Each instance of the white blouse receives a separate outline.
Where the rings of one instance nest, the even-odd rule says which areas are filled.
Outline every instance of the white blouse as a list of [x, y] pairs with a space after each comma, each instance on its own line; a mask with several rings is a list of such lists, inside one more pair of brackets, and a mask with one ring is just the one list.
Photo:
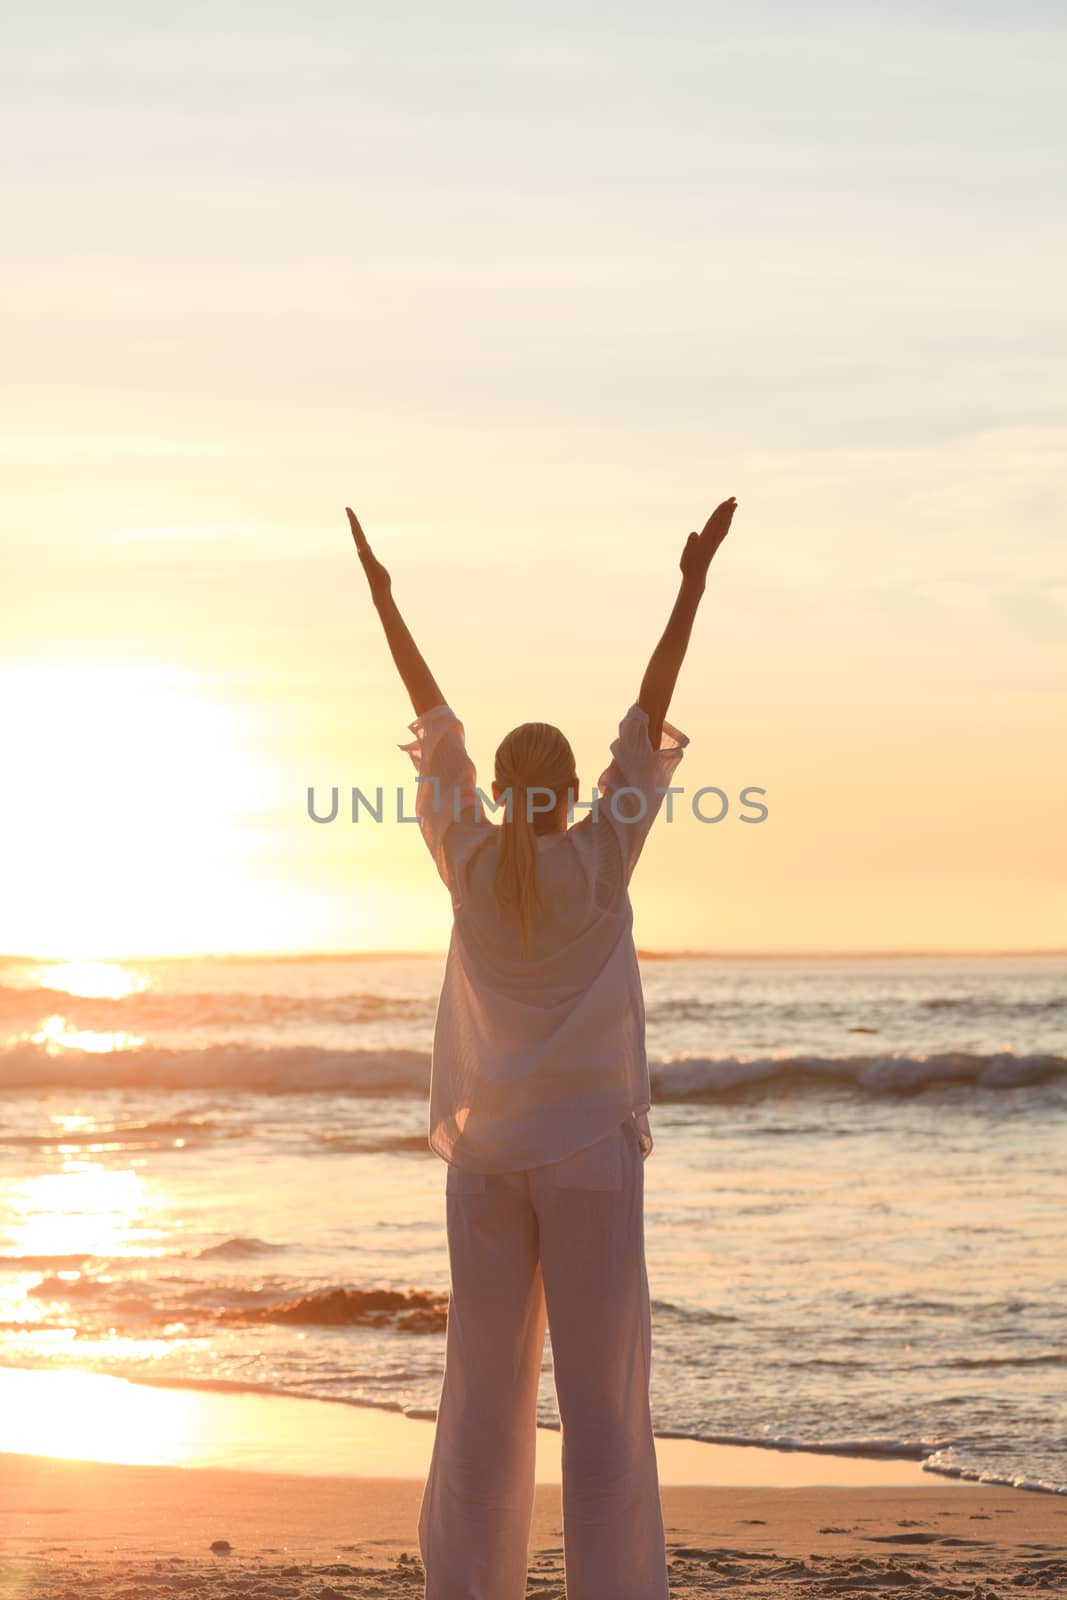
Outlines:
[[646, 1158], [652, 1148], [644, 1002], [633, 935], [629, 879], [689, 738], [665, 721], [658, 751], [650, 743], [647, 713], [634, 704], [621, 721], [610, 764], [599, 779], [600, 801], [567, 830], [538, 836], [538, 881], [542, 908], [524, 959], [518, 927], [498, 905], [492, 887], [499, 827], [481, 809], [462, 724], [447, 705], [436, 706], [408, 725], [416, 739], [399, 747], [409, 753], [419, 776], [415, 813], [431, 854], [452, 899], [453, 926], [435, 1022], [431, 1065], [429, 1144], [444, 1161], [478, 1173], [517, 1171], [561, 1160], [598, 1141], [632, 1114]]

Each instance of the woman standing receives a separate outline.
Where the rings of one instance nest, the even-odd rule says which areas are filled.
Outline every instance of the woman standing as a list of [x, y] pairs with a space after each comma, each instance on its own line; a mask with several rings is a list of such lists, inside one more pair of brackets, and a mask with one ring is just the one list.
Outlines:
[[485, 817], [461, 726], [413, 641], [392, 596], [390, 579], [349, 509], [352, 533], [393, 657], [416, 711], [407, 750], [419, 776], [415, 814], [453, 906], [453, 927], [435, 1025], [430, 1090], [429, 1145], [448, 1163], [445, 1187], [451, 1286], [445, 1364], [432, 1459], [418, 1523], [428, 1600], [524, 1600], [534, 1486], [536, 1396], [548, 1321], [561, 1426], [567, 1600], [665, 1600], [669, 1592], [650, 1403], [651, 1316], [643, 1234], [643, 1162], [652, 1149], [643, 999], [632, 929], [629, 880], [688, 740], [666, 717], [713, 555], [728, 532], [737, 503], [731, 497], [684, 544], [679, 594], [585, 816], [567, 826], [581, 793], [571, 745], [551, 724], [527, 723], [512, 730], [497, 749], [492, 794], [504, 811], [499, 826]]

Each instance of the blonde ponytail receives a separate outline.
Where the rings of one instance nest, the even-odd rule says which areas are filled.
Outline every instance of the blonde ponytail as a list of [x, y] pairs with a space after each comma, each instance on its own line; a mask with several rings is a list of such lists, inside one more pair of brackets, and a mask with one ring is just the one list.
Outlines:
[[507, 801], [501, 828], [493, 886], [498, 905], [511, 913], [519, 929], [523, 956], [528, 956], [530, 937], [542, 907], [538, 878], [537, 834], [530, 812], [530, 789], [550, 790], [558, 802], [575, 781], [575, 767], [572, 749], [559, 729], [544, 723], [525, 723], [509, 733], [497, 751], [495, 765], [496, 780]]

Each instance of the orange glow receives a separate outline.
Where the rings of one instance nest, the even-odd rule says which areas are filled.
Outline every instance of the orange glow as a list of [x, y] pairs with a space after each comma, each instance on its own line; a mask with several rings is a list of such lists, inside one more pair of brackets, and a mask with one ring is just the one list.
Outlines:
[[149, 1198], [145, 1179], [134, 1170], [111, 1170], [84, 1160], [68, 1158], [60, 1171], [42, 1174], [11, 1187], [7, 1201], [11, 1231], [4, 1253], [29, 1256], [56, 1255], [141, 1256], [158, 1238], [150, 1222], [155, 1203]]
[[79, 1029], [71, 1025], [59, 1014], [53, 1014], [45, 1019], [40, 1030], [32, 1035], [33, 1042], [44, 1045], [50, 1054], [58, 1054], [63, 1049], [77, 1049], [93, 1054], [103, 1054], [136, 1047], [143, 1043], [143, 1038], [123, 1031], [107, 1032]]
[[[110, 951], [188, 948], [210, 942], [211, 915], [220, 905], [237, 911], [242, 925], [264, 920], [249, 854], [255, 832], [250, 824], [271, 797], [269, 759], [254, 750], [241, 708], [215, 696], [203, 673], [141, 660], [130, 662], [50, 662], [8, 666], [0, 675], [0, 691], [8, 716], [8, 737], [20, 752], [23, 780], [5, 787], [3, 820], [6, 833], [19, 841], [5, 888], [6, 911], [18, 930], [19, 947], [72, 958], [39, 973], [39, 985], [85, 998], [121, 998], [145, 987], [143, 978], [97, 956]], [[13, 928], [4, 941], [11, 949]]]
[[61, 991], [75, 997], [121, 999], [147, 988], [147, 980], [141, 975], [116, 963], [93, 961], [71, 961], [40, 969], [34, 975], [42, 989]]
[[205, 1397], [181, 1391], [148, 1389], [107, 1377], [74, 1370], [47, 1372], [29, 1370], [4, 1374], [4, 1449], [14, 1452], [116, 1463], [173, 1464], [184, 1462], [196, 1449]]

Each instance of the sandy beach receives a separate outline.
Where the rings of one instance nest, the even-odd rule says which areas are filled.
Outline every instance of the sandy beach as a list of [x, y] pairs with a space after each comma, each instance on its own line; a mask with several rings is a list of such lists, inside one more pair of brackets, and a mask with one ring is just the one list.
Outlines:
[[[0, 1593], [8, 1600], [140, 1600], [181, 1594], [196, 1600], [334, 1600], [342, 1597], [422, 1595], [422, 1576], [415, 1531], [421, 1484], [417, 1479], [291, 1476], [231, 1471], [109, 1465], [6, 1454], [0, 1458]], [[1067, 1504], [1060, 1496], [935, 1483], [927, 1489], [819, 1487], [784, 1489], [669, 1485], [663, 1491], [672, 1594], [681, 1597], [743, 1593], [756, 1597], [848, 1596], [898, 1592], [938, 1600], [987, 1600], [1031, 1590], [1058, 1596], [1067, 1593]], [[529, 1595], [564, 1600], [559, 1486], [539, 1484], [531, 1540]]]
[[[303, 1402], [282, 1397], [156, 1388], [92, 1374], [0, 1370], [0, 1405], [6, 1444], [18, 1439], [19, 1417], [41, 1429], [52, 1425], [51, 1453], [0, 1453], [0, 1597], [4, 1600], [140, 1600], [186, 1595], [193, 1600], [337, 1600], [344, 1597], [423, 1595], [416, 1520], [433, 1434], [432, 1424], [377, 1409]], [[657, 1443], [673, 1596], [743, 1593], [762, 1598], [906, 1592], [933, 1600], [992, 1600], [1031, 1589], [1054, 1595], [1067, 1594], [1067, 1497], [948, 1481], [923, 1471], [919, 1464], [712, 1445], [661, 1437]], [[559, 1434], [539, 1429], [536, 1503], [531, 1533], [528, 1593], [564, 1600]]]

